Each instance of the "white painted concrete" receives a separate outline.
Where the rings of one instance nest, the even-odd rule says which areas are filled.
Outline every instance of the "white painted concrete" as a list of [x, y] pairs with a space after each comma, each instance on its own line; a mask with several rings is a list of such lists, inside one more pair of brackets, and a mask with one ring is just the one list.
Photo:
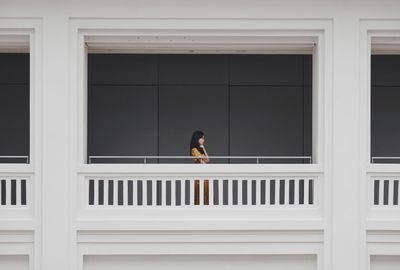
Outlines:
[[0, 255], [0, 269], [9, 270], [29, 270], [29, 261], [28, 256], [20, 255]]
[[400, 256], [386, 256], [382, 255], [380, 256], [371, 256], [371, 270], [396, 270], [400, 268]]
[[[32, 164], [28, 166], [0, 166], [0, 173], [5, 176], [26, 173], [34, 177], [32, 214], [15, 219], [1, 211], [0, 230], [33, 230], [35, 239], [33, 257], [30, 261], [30, 270], [66, 270], [81, 269], [84, 263], [77, 255], [78, 244], [76, 237], [78, 231], [107, 230], [141, 231], [148, 229], [189, 231], [194, 228], [225, 232], [229, 229], [251, 231], [256, 235], [261, 231], [288, 229], [288, 236], [292, 230], [322, 230], [324, 238], [317, 264], [318, 270], [368, 269], [366, 230], [386, 230], [394, 234], [400, 230], [399, 211], [386, 216], [384, 211], [370, 218], [367, 214], [370, 208], [368, 200], [369, 174], [400, 176], [400, 166], [369, 166], [369, 52], [371, 35], [400, 36], [400, 2], [395, 0], [350, 0], [268, 0], [218, 0], [193, 1], [189, 0], [146, 0], [126, 1], [122, 0], [50, 1], [0, 0], [0, 35], [19, 34], [29, 35], [32, 55], [31, 83], [32, 87]], [[83, 149], [77, 138], [85, 132], [78, 129], [81, 113], [77, 95], [81, 80], [77, 76], [84, 77], [84, 54], [82, 31], [136, 31], [147, 28], [176, 30], [215, 29], [231, 29], [257, 30], [262, 32], [286, 30], [320, 32], [323, 37], [323, 61], [319, 68], [322, 90], [318, 96], [323, 115], [319, 137], [321, 148], [319, 163], [308, 166], [283, 166], [247, 167], [231, 165], [202, 168], [173, 166], [147, 167], [112, 166], [86, 167], [79, 154]], [[183, 215], [173, 218], [159, 216], [150, 211], [143, 214], [144, 219], [137, 220], [133, 214], [129, 218], [117, 216], [91, 219], [85, 216], [78, 220], [77, 184], [86, 174], [99, 175], [178, 175], [182, 173], [245, 175], [253, 173], [282, 175], [316, 173], [322, 174], [324, 179], [322, 209], [318, 218], [291, 218], [286, 215], [270, 218], [256, 214], [234, 219], [226, 212], [219, 213], [217, 217], [196, 219], [188, 219]], [[372, 269], [391, 269], [393, 263], [378, 261], [372, 261]], [[295, 250], [296, 244], [281, 241], [286, 253]], [[5, 248], [0, 254], [10, 255]], [[15, 246], [24, 245], [15, 239]], [[385, 251], [391, 250], [388, 242]], [[269, 262], [261, 260], [258, 265]]]
[[84, 270], [105, 270], [112, 269], [119, 270], [142, 269], [157, 270], [155, 269], [176, 270], [192, 269], [197, 270], [206, 269], [213, 270], [230, 269], [234, 270], [245, 269], [252, 269], [256, 270], [267, 269], [282, 270], [286, 269], [297, 270], [315, 270], [317, 269], [315, 256], [263, 255], [255, 255], [251, 256], [245, 255], [238, 255], [234, 256], [224, 255], [202, 255], [190, 256], [186, 255], [180, 256], [173, 255], [155, 256], [117, 256], [86, 256], [84, 259]]

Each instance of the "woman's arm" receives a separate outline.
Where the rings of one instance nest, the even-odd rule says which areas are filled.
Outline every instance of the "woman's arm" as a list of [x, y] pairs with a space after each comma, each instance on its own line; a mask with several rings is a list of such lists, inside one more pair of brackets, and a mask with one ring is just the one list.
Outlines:
[[197, 157], [199, 158], [193, 158], [193, 161], [196, 162], [203, 164], [204, 164], [208, 163], [209, 159], [204, 157], [207, 157], [201, 153], [200, 152], [198, 149], [194, 148], [192, 150], [192, 156]]

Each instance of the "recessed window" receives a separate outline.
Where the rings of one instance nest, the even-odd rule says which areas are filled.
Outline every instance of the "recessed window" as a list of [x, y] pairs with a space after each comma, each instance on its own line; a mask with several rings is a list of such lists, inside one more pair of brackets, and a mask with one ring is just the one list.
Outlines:
[[88, 59], [87, 163], [191, 163], [189, 146], [192, 133], [198, 129], [205, 133], [205, 143], [210, 159], [210, 163], [312, 163], [312, 54], [119, 54], [89, 53]]
[[400, 55], [390, 54], [375, 54], [371, 56], [371, 163], [400, 163]]
[[29, 81], [29, 72], [30, 68], [29, 61], [29, 53], [0, 53], [0, 124], [1, 128], [0, 137], [0, 163], [29, 163], [29, 152], [30, 144], [29, 133], [30, 128]]

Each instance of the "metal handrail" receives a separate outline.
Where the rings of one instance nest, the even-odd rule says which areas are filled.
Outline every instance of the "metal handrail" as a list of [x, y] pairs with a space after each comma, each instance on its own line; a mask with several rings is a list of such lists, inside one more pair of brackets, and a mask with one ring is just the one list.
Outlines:
[[392, 160], [390, 159], [399, 160], [400, 162], [400, 157], [371, 157], [371, 163], [374, 163], [374, 161], [379, 159], [382, 160]]
[[[92, 162], [92, 159], [119, 159], [123, 158], [130, 159], [143, 159], [144, 164], [146, 164], [148, 159], [186, 159], [201, 158], [205, 158], [206, 156], [199, 157], [187, 156], [89, 156], [88, 159], [89, 164], [93, 163]], [[262, 159], [308, 159], [311, 165], [312, 161], [312, 156], [207, 156], [207, 158], [214, 159], [256, 159], [257, 164], [259, 164], [259, 160]]]
[[26, 163], [28, 164], [29, 162], [29, 158], [31, 157], [27, 156], [0, 156], [0, 159], [4, 159], [8, 158], [15, 159], [13, 158], [18, 159], [26, 159]]

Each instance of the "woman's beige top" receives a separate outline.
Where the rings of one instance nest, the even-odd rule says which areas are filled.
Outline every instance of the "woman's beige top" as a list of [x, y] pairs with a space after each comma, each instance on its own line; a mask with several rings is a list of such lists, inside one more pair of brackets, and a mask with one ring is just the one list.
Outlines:
[[[198, 158], [194, 158], [192, 159], [194, 163], [207, 163], [209, 162], [209, 158], [203, 154], [196, 148], [192, 148], [191, 153], [193, 157], [200, 157]], [[201, 162], [202, 161], [204, 162]]]

